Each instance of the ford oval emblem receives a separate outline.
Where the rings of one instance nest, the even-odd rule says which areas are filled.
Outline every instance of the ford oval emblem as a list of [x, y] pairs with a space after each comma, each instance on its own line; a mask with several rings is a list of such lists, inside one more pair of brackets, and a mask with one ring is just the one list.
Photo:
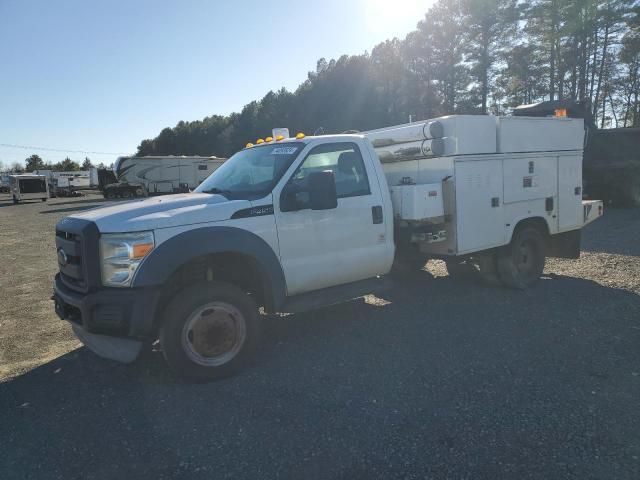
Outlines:
[[66, 252], [61, 248], [59, 248], [57, 253], [58, 257], [58, 262], [59, 260], [60, 265], [65, 266], [68, 264], [68, 258]]

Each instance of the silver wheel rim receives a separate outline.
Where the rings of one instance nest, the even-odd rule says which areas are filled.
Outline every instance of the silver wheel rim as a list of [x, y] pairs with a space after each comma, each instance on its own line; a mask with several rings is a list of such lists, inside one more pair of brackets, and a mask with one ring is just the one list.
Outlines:
[[214, 367], [223, 365], [235, 358], [243, 346], [246, 339], [246, 325], [244, 317], [238, 309], [232, 305], [222, 302], [212, 302], [198, 308], [191, 314], [185, 323], [182, 331], [181, 340], [183, 349], [190, 360], [197, 364], [208, 367]]

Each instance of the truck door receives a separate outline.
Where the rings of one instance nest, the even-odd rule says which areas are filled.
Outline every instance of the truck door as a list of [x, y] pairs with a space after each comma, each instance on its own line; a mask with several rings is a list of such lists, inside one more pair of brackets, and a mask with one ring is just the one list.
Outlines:
[[[309, 152], [280, 191], [275, 192], [274, 205], [280, 251], [281, 262], [287, 282], [288, 294], [292, 295], [373, 277], [384, 272], [388, 263], [389, 243], [386, 238], [385, 223], [393, 219], [382, 218], [382, 197], [370, 158], [364, 161], [362, 152], [355, 142], [334, 142], [317, 145]], [[334, 173], [338, 197], [337, 208], [329, 210], [311, 210], [308, 205], [308, 194], [304, 189], [310, 173], [328, 170]], [[292, 191], [296, 191], [292, 209], [291, 199], [283, 200], [284, 195], [292, 195]]]

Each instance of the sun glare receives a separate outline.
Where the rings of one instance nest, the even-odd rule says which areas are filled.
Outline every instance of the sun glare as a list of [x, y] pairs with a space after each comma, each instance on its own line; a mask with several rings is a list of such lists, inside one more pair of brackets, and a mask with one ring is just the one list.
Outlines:
[[407, 33], [415, 28], [417, 24], [423, 17], [432, 4], [434, 0], [362, 0], [362, 7], [365, 13], [366, 22], [370, 32], [381, 40], [396, 37], [403, 38]]

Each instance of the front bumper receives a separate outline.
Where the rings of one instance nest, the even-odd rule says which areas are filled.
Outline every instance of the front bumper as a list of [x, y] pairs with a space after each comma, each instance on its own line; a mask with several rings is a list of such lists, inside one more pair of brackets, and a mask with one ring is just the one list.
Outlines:
[[154, 319], [160, 291], [156, 288], [129, 288], [125, 289], [107, 288], [96, 289], [85, 294], [68, 288], [57, 273], [55, 278], [53, 299], [56, 313], [61, 319], [71, 322], [75, 333], [84, 344], [100, 356], [126, 362], [134, 360], [140, 350], [143, 341], [151, 338], [154, 331]]

